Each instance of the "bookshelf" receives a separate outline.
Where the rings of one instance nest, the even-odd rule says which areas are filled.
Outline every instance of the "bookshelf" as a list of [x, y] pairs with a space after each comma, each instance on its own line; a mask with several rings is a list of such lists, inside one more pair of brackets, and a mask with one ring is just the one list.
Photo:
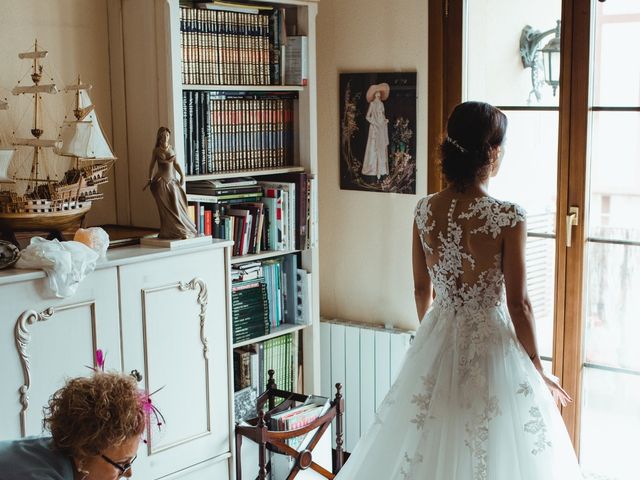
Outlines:
[[[119, 222], [128, 224], [154, 226], [155, 206], [152, 197], [141, 190], [148, 177], [148, 162], [158, 126], [167, 126], [172, 132], [171, 141], [185, 173], [185, 129], [184, 92], [194, 92], [204, 96], [225, 91], [239, 97], [244, 94], [258, 96], [271, 94], [294, 97], [291, 152], [291, 161], [284, 165], [273, 165], [250, 169], [231, 169], [187, 175], [187, 183], [205, 180], [219, 180], [248, 176], [267, 182], [276, 176], [304, 172], [317, 179], [318, 170], [317, 147], [316, 34], [315, 24], [319, 3], [315, 0], [289, 0], [238, 2], [285, 9], [287, 28], [295, 26], [296, 34], [307, 36], [308, 81], [306, 85], [206, 85], [202, 83], [183, 84], [182, 67], [180, 4], [179, 0], [138, 0], [134, 2], [108, 0], [109, 29], [113, 116], [121, 121], [114, 123], [114, 144], [121, 157], [116, 169]], [[233, 349], [258, 342], [271, 341], [292, 332], [302, 344], [302, 391], [306, 394], [320, 393], [319, 255], [315, 244], [309, 248], [290, 248], [280, 251], [266, 251], [256, 254], [233, 256], [229, 246], [224, 264], [226, 283], [225, 292], [226, 312], [227, 352], [210, 351], [213, 368], [226, 368], [228, 380], [227, 386], [216, 385], [217, 391], [226, 387], [228, 394], [229, 416], [225, 421], [229, 427], [228, 451], [209, 461], [218, 466], [217, 459], [228, 459], [228, 466], [234, 465], [234, 400]], [[240, 342], [233, 342], [232, 327], [232, 293], [231, 268], [241, 263], [270, 260], [285, 255], [296, 255], [298, 267], [307, 271], [311, 280], [311, 325], [280, 325], [266, 335]], [[212, 404], [211, 413], [216, 430], [221, 427], [220, 410]], [[230, 468], [229, 474], [209, 475], [210, 478], [234, 478]], [[313, 211], [311, 220], [317, 227], [317, 213]], [[197, 474], [193, 478], [205, 478]]]
[[[202, 180], [216, 180], [247, 176], [266, 181], [273, 175], [301, 172], [317, 177], [317, 135], [316, 60], [315, 50], [316, 40], [315, 18], [317, 14], [318, 2], [314, 0], [250, 1], [239, 1], [234, 3], [279, 7], [285, 9], [287, 30], [295, 29], [295, 34], [308, 37], [308, 85], [223, 85], [183, 84], [180, 27], [180, 7], [177, 0], [170, 0], [168, 4], [171, 36], [171, 77], [181, 80], [172, 82], [168, 89], [172, 91], [174, 113], [170, 119], [176, 132], [183, 132], [185, 127], [182, 97], [184, 91], [213, 92], [271, 93], [295, 93], [292, 165], [269, 168], [247, 169], [187, 175], [187, 182]], [[240, 256], [231, 256], [230, 265], [268, 259], [290, 254], [299, 255], [299, 267], [311, 273], [312, 283], [312, 322], [310, 326], [284, 325], [266, 336], [254, 340], [259, 341], [300, 330], [303, 344], [303, 376], [305, 393], [319, 392], [319, 303], [318, 272], [319, 268], [318, 247], [301, 250], [271, 251]], [[185, 151], [182, 135], [175, 134], [176, 152]], [[313, 222], [317, 225], [317, 218], [312, 218]], [[244, 345], [250, 342], [240, 342]]]
[[295, 166], [291, 166], [287, 167], [252, 170], [237, 170], [228, 172], [224, 172], [212, 174], [194, 175], [187, 175], [187, 181], [208, 180], [212, 180], [232, 178], [243, 176], [263, 177], [269, 175], [275, 175], [279, 174], [301, 172], [305, 171], [305, 167]]
[[285, 251], [270, 251], [262, 252], [258, 254], [252, 254], [240, 256], [235, 256], [231, 258], [231, 265], [250, 262], [288, 255], [289, 254], [293, 254], [300, 253], [300, 250], [287, 250]]
[[183, 85], [183, 91], [191, 90], [204, 91], [238, 91], [243, 92], [247, 91], [256, 92], [283, 92], [302, 91], [307, 87], [294, 85], [253, 85], [249, 86], [245, 85]]
[[250, 340], [241, 341], [233, 344], [233, 348], [237, 348], [256, 343], [260, 343], [286, 334], [292, 333], [311, 327], [311, 325], [302, 325], [285, 324], [274, 328], [269, 334], [253, 338]]

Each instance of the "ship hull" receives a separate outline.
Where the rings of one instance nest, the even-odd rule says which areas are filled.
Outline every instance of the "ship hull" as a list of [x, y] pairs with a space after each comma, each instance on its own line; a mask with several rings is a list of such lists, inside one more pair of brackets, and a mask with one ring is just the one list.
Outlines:
[[61, 231], [80, 227], [83, 219], [90, 210], [91, 206], [90, 205], [70, 210], [56, 211], [52, 212], [22, 213], [4, 213], [0, 212], [0, 231], [23, 232]]

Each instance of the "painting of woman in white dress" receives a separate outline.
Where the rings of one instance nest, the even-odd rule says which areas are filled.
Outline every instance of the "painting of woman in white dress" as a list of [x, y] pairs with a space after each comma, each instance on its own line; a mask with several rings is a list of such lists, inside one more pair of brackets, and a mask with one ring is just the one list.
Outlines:
[[383, 101], [388, 100], [390, 88], [386, 82], [381, 84], [371, 85], [368, 90], [366, 96], [369, 106], [366, 119], [369, 123], [369, 129], [362, 170], [362, 175], [375, 176], [379, 180], [382, 175], [388, 175], [388, 146], [389, 142], [388, 127], [388, 120], [385, 115], [385, 111]]
[[408, 73], [368, 73], [340, 74], [340, 134], [341, 138], [340, 163], [340, 189], [415, 194], [416, 108], [416, 72]]

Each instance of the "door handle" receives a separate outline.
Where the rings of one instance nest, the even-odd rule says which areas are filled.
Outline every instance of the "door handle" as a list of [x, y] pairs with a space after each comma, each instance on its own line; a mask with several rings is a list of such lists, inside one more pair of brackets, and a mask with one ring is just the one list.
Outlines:
[[579, 225], [578, 221], [579, 209], [578, 207], [573, 206], [569, 208], [569, 212], [566, 216], [566, 247], [572, 247], [572, 231], [573, 231], [572, 227]]

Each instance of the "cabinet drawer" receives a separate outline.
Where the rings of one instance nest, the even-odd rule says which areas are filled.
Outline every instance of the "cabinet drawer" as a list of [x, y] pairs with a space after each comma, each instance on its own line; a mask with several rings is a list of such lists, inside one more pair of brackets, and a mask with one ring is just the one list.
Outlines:
[[163, 478], [163, 480], [229, 480], [230, 478], [229, 459], [227, 454], [222, 458], [218, 458], [193, 467], [181, 472], [176, 473], [167, 477]]

